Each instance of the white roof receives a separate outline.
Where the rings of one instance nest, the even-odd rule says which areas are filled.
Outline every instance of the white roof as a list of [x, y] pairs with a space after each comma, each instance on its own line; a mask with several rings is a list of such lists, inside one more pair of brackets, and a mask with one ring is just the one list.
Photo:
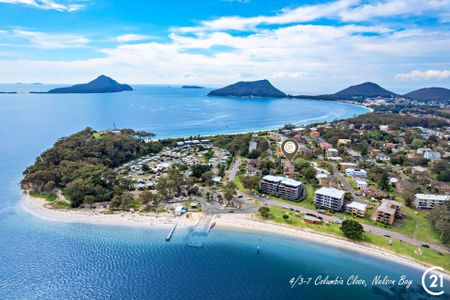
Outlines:
[[275, 183], [280, 183], [288, 186], [297, 187], [302, 185], [302, 182], [289, 178], [282, 177], [280, 176], [267, 175], [263, 177], [263, 180], [269, 181]]
[[361, 180], [356, 180], [357, 185], [363, 185], [368, 184], [367, 181]]
[[345, 193], [345, 191], [330, 187], [322, 187], [314, 192], [317, 194], [319, 194], [327, 196], [336, 198], [340, 198], [344, 197]]
[[280, 182], [283, 178], [284, 177], [269, 175], [267, 175], [263, 177], [263, 181], [264, 180], [276, 183]]
[[449, 195], [445, 195], [429, 194], [415, 194], [415, 195], [418, 199], [425, 200], [433, 200], [446, 201], [450, 200], [450, 196]]
[[354, 201], [352, 202], [351, 203], [347, 205], [347, 207], [354, 208], [360, 210], [366, 210], [367, 206], [367, 204], [362, 203]]
[[302, 182], [289, 178], [283, 178], [281, 181], [282, 184], [293, 187], [298, 187], [302, 185]]

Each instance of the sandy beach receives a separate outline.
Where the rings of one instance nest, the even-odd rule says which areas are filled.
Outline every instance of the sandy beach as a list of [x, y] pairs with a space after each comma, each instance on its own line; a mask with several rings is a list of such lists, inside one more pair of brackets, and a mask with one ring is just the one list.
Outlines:
[[[21, 208], [34, 216], [48, 220], [72, 223], [84, 223], [100, 225], [126, 226], [131, 227], [144, 227], [148, 228], [163, 227], [171, 227], [178, 221], [178, 217], [171, 213], [152, 213], [126, 212], [104, 213], [102, 209], [91, 209], [87, 208], [74, 210], [52, 209], [48, 207], [48, 202], [44, 199], [32, 197], [28, 195], [23, 195], [20, 205]], [[184, 214], [178, 226], [184, 227], [195, 226], [200, 217], [200, 214], [190, 213], [188, 218]]]
[[[297, 238], [310, 241], [332, 247], [336, 247], [392, 261], [423, 270], [430, 266], [407, 257], [401, 256], [367, 244], [357, 243], [344, 239], [331, 236], [324, 234], [274, 223], [257, 219], [251, 214], [223, 214], [215, 216], [216, 228], [228, 228], [240, 230], [263, 232]], [[78, 223], [85, 223], [101, 225], [125, 226], [151, 228], [160, 227], [171, 227], [177, 222], [179, 218], [170, 213], [145, 213], [117, 212], [113, 214], [105, 214], [99, 211], [91, 209], [65, 210], [48, 209], [46, 200], [24, 195], [20, 204], [21, 208], [33, 215], [37, 217], [55, 221]], [[178, 226], [186, 227], [195, 226], [202, 215], [201, 213], [189, 213], [189, 219], [184, 214]]]

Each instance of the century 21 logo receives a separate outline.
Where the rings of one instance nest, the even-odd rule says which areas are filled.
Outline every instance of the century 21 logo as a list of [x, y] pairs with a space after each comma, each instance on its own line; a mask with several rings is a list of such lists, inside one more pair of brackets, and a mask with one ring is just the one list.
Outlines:
[[[437, 266], [429, 268], [423, 273], [422, 278], [422, 286], [427, 293], [433, 296], [438, 296], [444, 294], [444, 281], [443, 268], [441, 267], [435, 267]], [[433, 271], [441, 271], [438, 273]]]

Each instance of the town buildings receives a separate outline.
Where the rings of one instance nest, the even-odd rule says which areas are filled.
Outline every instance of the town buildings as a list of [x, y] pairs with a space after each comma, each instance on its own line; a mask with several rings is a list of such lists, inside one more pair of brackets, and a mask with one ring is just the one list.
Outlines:
[[367, 210], [367, 204], [362, 203], [354, 201], [349, 204], [346, 205], [345, 211], [349, 214], [353, 216], [360, 217], [365, 217]]
[[376, 214], [376, 221], [382, 223], [392, 225], [395, 219], [395, 216], [399, 214], [402, 204], [396, 201], [392, 200], [383, 200], [381, 204], [377, 209]]
[[425, 194], [424, 194], [415, 194], [414, 206], [417, 208], [430, 209], [442, 204], [450, 200], [450, 196], [448, 195]]
[[344, 199], [345, 191], [330, 187], [321, 187], [321, 188], [315, 191], [315, 198], [314, 202], [316, 206], [330, 209], [336, 211], [340, 211], [342, 208], [344, 201]]
[[300, 199], [303, 193], [303, 183], [299, 181], [292, 179], [279, 176], [267, 175], [263, 177], [261, 184], [261, 190], [263, 193], [270, 194], [285, 198], [291, 200], [296, 200]]
[[350, 168], [345, 170], [345, 174], [350, 177], [357, 178], [367, 178], [367, 172], [365, 170], [361, 169], [354, 169]]

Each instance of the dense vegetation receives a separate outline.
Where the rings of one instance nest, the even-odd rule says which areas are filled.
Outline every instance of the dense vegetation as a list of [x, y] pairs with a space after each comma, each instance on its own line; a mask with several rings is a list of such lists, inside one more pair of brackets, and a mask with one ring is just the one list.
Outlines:
[[104, 201], [122, 197], [127, 198], [126, 192], [131, 188], [131, 182], [118, 175], [113, 168], [144, 155], [159, 152], [162, 147], [161, 142], [146, 142], [138, 136], [148, 135], [148, 134], [127, 129], [114, 133], [110, 132], [98, 133], [89, 127], [82, 131], [65, 138], [59, 139], [54, 146], [40, 155], [32, 166], [28, 167], [24, 172], [24, 177], [22, 184], [24, 188], [46, 194], [53, 194], [60, 189], [64, 195], [71, 203], [71, 207], [77, 207], [84, 202], [89, 203]]
[[369, 125], [384, 125], [388, 124], [392, 128], [414, 127], [419, 126], [427, 128], [436, 128], [448, 126], [449, 122], [441, 119], [431, 118], [429, 117], [421, 118], [409, 115], [390, 114], [373, 112], [349, 119], [347, 121], [356, 125], [368, 124]]

